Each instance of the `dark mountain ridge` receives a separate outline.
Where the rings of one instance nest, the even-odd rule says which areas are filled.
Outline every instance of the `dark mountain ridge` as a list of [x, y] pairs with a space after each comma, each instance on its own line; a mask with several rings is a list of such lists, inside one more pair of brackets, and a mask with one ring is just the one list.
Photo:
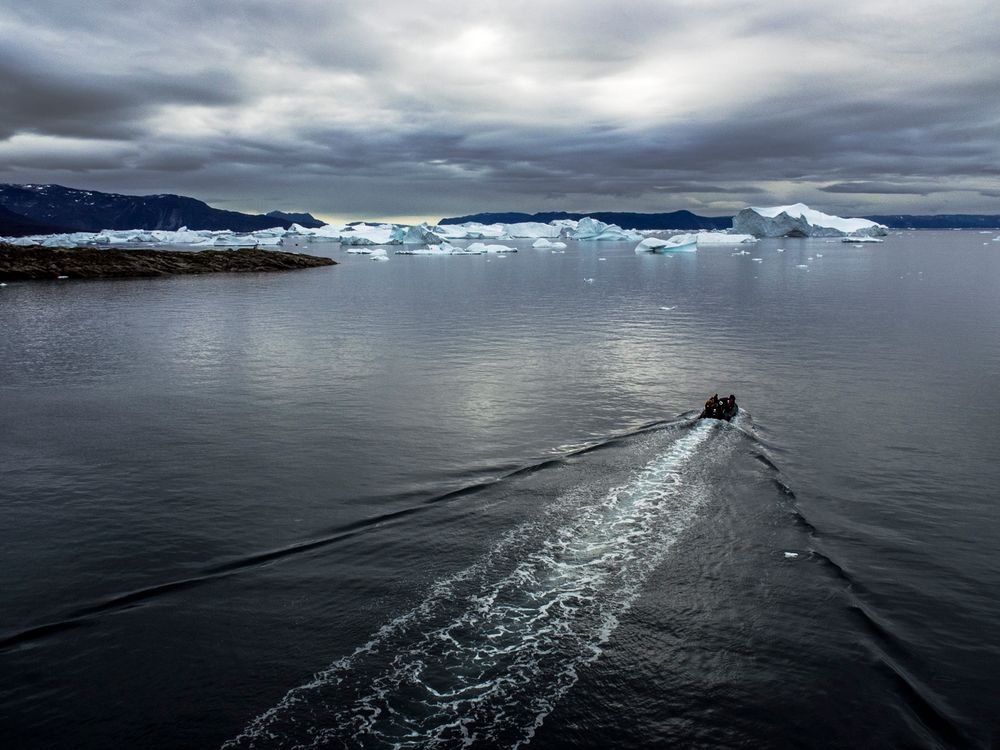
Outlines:
[[298, 224], [303, 227], [308, 228], [317, 228], [325, 226], [325, 222], [317, 219], [309, 213], [305, 212], [287, 212], [275, 210], [267, 213], [266, 216], [286, 220]]
[[35, 235], [63, 233], [69, 231], [63, 227], [58, 227], [34, 221], [29, 218], [11, 211], [0, 205], [0, 237], [19, 237]]
[[245, 232], [276, 227], [288, 228], [292, 222], [282, 218], [247, 214], [213, 208], [194, 198], [170, 194], [134, 196], [73, 189], [57, 185], [30, 185], [0, 184], [0, 206], [33, 222], [70, 231], [98, 231], [105, 229], [176, 230], [186, 226], [190, 229], [223, 230]]
[[481, 213], [465, 216], [440, 219], [439, 224], [460, 224], [468, 222], [477, 222], [487, 224], [498, 223], [538, 222], [543, 223], [565, 219], [578, 220], [588, 216], [603, 222], [618, 225], [626, 229], [693, 229], [706, 230], [727, 229], [732, 226], [732, 217], [704, 217], [685, 210], [664, 213], [602, 212], [579, 213], [561, 212], [544, 212], [531, 214], [517, 212]]
[[[519, 212], [491, 212], [441, 219], [438, 224], [460, 224], [468, 222], [493, 223], [539, 222], [544, 223], [560, 219], [578, 220], [587, 216], [628, 229], [649, 230], [654, 229], [713, 230], [728, 229], [732, 227], [732, 217], [704, 217], [685, 210], [665, 213], [593, 212], [587, 213], [547, 212], [530, 214]], [[958, 214], [942, 215], [878, 215], [862, 217], [895, 229], [985, 229], [1000, 228], [1000, 215]]]
[[945, 215], [879, 215], [862, 217], [892, 228], [943, 229], [987, 229], [1000, 228], [1000, 215], [952, 214]]

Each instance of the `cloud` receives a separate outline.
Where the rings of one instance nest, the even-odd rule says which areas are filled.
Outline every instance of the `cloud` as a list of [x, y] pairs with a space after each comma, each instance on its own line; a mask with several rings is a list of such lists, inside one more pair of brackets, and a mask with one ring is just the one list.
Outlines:
[[858, 181], [829, 184], [819, 189], [825, 192], [835, 193], [901, 195], [918, 195], [925, 196], [934, 192], [944, 192], [946, 188], [936, 185], [929, 185], [897, 184], [885, 182]]
[[642, 0], [624, 5], [563, 0], [540, 4], [519, 0], [488, 6], [440, 0], [421, 3], [302, 0], [280, 4], [255, 0], [206, 0], [201, 3], [37, 0], [0, 10], [0, 154], [0, 181], [59, 181], [126, 192], [148, 189], [220, 197], [253, 210], [266, 210], [273, 195], [314, 212], [457, 214], [475, 210], [540, 208], [648, 210], [733, 205], [740, 196], [814, 198], [823, 209], [901, 210], [923, 200], [930, 212], [955, 191], [982, 208], [1000, 171], [1000, 144], [995, 137], [1000, 101], [993, 95], [1000, 54], [991, 35], [1000, 18], [996, 4], [972, 0], [944, 15], [919, 1], [904, 14], [890, 1], [818, 0], [792, 14], [780, 7], [724, 1]]

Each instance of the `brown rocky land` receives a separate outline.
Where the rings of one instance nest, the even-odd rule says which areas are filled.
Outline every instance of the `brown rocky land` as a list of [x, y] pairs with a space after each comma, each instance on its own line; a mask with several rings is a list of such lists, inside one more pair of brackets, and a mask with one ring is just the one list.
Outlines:
[[263, 272], [293, 270], [335, 265], [336, 261], [328, 258], [271, 250], [248, 249], [226, 250], [209, 250], [194, 252], [143, 249], [81, 248], [57, 248], [38, 246], [23, 247], [0, 243], [0, 281], [55, 279], [62, 277], [81, 279], [139, 277], [226, 272]]

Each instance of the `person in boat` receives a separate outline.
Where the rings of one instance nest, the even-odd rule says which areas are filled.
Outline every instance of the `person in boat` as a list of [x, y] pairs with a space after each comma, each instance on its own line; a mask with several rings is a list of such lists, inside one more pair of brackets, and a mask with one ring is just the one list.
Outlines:
[[706, 401], [703, 411], [699, 418], [715, 418], [715, 417], [719, 403], [718, 394], [715, 394]]
[[728, 398], [722, 402], [723, 406], [722, 418], [729, 422], [737, 414], [738, 408], [734, 394], [730, 394]]

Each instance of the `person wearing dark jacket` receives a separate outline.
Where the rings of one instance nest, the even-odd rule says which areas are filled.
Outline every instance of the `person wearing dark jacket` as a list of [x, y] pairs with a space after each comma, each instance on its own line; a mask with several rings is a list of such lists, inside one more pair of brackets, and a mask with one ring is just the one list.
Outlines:
[[738, 413], [738, 408], [734, 394], [730, 394], [728, 398], [721, 403], [723, 403], [722, 418], [730, 422], [734, 416]]

